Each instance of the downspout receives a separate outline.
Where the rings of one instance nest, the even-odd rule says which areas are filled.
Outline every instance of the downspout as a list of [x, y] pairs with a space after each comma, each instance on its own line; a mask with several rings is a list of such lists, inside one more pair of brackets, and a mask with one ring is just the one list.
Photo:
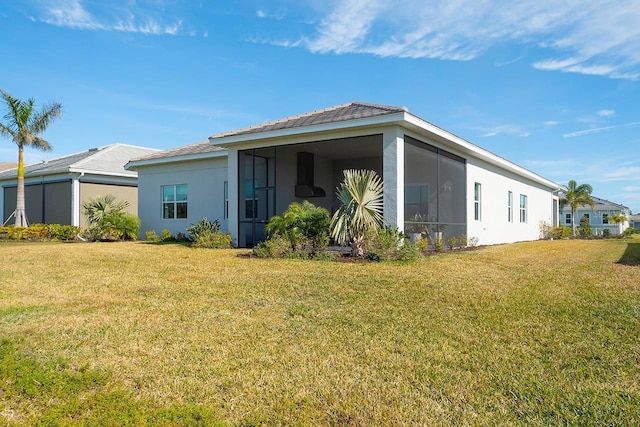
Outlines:
[[79, 227], [80, 225], [80, 179], [84, 176], [84, 172], [82, 172], [72, 179], [71, 203], [72, 221], [72, 225]]

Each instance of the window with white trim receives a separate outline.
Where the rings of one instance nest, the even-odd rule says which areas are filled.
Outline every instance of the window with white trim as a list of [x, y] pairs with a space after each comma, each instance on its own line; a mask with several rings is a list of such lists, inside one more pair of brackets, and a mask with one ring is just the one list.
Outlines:
[[228, 220], [229, 216], [229, 202], [228, 185], [228, 181], [224, 181], [224, 201], [223, 208], [224, 212], [223, 213], [223, 218]]
[[567, 225], [571, 225], [571, 213], [566, 213], [565, 216], [565, 224]]
[[162, 186], [162, 211], [163, 219], [180, 219], [187, 218], [188, 192], [186, 183], [181, 185], [170, 185]]
[[520, 223], [526, 223], [527, 221], [527, 197], [526, 195], [520, 194]]
[[478, 221], [482, 220], [481, 219], [481, 184], [476, 182], [474, 185], [474, 219]]
[[510, 191], [508, 191], [508, 222], [513, 222], [513, 193]]

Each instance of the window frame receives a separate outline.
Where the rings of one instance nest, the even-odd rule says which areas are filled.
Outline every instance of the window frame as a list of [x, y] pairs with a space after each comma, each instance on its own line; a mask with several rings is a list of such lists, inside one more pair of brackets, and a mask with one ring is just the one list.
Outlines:
[[478, 221], [482, 221], [482, 210], [481, 212], [482, 204], [481, 206], [482, 198], [482, 184], [475, 181], [474, 186], [474, 220]]
[[[188, 219], [188, 184], [172, 184], [170, 185], [161, 185], [161, 194], [162, 200], [161, 205], [162, 209], [162, 220]], [[172, 189], [170, 198], [167, 198], [168, 194], [165, 190]], [[184, 192], [179, 192], [179, 190], [184, 189]], [[165, 207], [171, 207], [168, 209]]]
[[520, 195], [520, 223], [527, 223], [528, 219], [527, 216], [527, 195], [521, 194]]
[[508, 221], [509, 223], [513, 223], [513, 193], [512, 191], [508, 191]]

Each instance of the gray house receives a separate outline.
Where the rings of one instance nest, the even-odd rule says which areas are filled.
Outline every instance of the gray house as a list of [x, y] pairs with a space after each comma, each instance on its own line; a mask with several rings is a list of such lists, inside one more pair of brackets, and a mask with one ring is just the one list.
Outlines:
[[[88, 225], [81, 211], [81, 204], [93, 196], [100, 195], [113, 194], [120, 200], [129, 201], [127, 211], [137, 215], [138, 210], [137, 185], [137, 172], [124, 169], [124, 165], [132, 158], [153, 154], [159, 150], [122, 144], [113, 144], [25, 166], [25, 199], [27, 219], [31, 223], [54, 223], [68, 225], [84, 226]], [[2, 223], [14, 212], [16, 205], [17, 179], [17, 169], [13, 168], [0, 173], [0, 211], [3, 216]]]
[[[616, 235], [621, 234], [624, 230], [630, 226], [629, 219], [631, 215], [631, 210], [627, 207], [607, 200], [592, 196], [594, 203], [594, 207], [587, 205], [583, 205], [579, 206], [575, 214], [575, 224], [578, 226], [582, 217], [587, 216], [594, 235], [602, 235], [603, 231], [608, 229], [611, 235]], [[561, 225], [571, 226], [571, 207], [567, 205], [561, 209]], [[622, 215], [626, 217], [627, 221], [616, 224], [611, 223], [609, 219], [616, 215]]]

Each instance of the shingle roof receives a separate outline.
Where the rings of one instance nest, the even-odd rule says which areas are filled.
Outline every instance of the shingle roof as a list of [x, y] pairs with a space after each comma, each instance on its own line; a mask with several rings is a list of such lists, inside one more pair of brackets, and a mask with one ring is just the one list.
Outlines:
[[193, 155], [222, 151], [226, 151], [228, 149], [211, 144], [208, 140], [167, 150], [154, 153], [142, 157], [130, 159], [133, 162], [165, 158], [169, 158]]
[[404, 107], [399, 107], [365, 103], [361, 102], [352, 102], [349, 103], [285, 118], [256, 125], [228, 132], [212, 135], [209, 139], [215, 139], [227, 137], [279, 130], [296, 128], [306, 126], [338, 122], [358, 119], [367, 118], [409, 111]]
[[17, 167], [17, 163], [13, 162], [0, 162], [0, 171], [4, 171], [16, 168]]
[[[48, 175], [68, 172], [72, 169], [96, 172], [107, 174], [115, 174], [136, 176], [136, 172], [124, 170], [124, 166], [132, 157], [138, 157], [158, 151], [154, 149], [121, 144], [112, 144], [103, 147], [95, 148], [81, 152], [25, 166], [25, 177], [32, 176]], [[10, 179], [17, 177], [17, 170], [13, 169], [0, 173], [0, 179]]]
[[[600, 210], [604, 209], [617, 210], [629, 210], [629, 208], [623, 205], [615, 203], [605, 199], [599, 198], [594, 196], [590, 196], [594, 202], [594, 210], [600, 209]], [[565, 205], [562, 210], [565, 211], [570, 211], [571, 207], [569, 205]], [[591, 209], [591, 206], [587, 205], [580, 205], [580, 208], [585, 209]]]

